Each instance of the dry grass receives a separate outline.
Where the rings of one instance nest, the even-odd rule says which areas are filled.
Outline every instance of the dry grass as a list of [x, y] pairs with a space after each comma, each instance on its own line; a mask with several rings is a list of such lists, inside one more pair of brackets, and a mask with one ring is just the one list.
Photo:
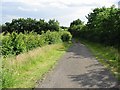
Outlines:
[[[45, 53], [49, 52], [50, 48], [53, 48], [57, 46], [55, 45], [50, 46], [52, 45], [46, 45], [48, 46], [40, 47], [39, 47], [28, 52], [20, 54], [16, 56], [14, 56], [7, 58], [3, 59], [7, 62], [5, 62], [8, 67], [8, 65], [12, 66], [17, 65], [21, 65], [25, 63], [31, 59], [29, 58], [35, 58], [40, 55], [41, 56]], [[46, 50], [46, 48], [47, 48], [47, 49]]]

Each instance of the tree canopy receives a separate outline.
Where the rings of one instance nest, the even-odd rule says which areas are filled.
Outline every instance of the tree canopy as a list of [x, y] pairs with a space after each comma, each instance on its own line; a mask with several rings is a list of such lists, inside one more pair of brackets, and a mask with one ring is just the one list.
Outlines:
[[71, 22], [69, 29], [67, 30], [70, 31], [73, 36], [79, 36], [80, 33], [79, 33], [82, 29], [84, 27], [84, 23], [79, 19], [76, 19], [78, 20], [73, 20], [75, 21]]
[[39, 33], [40, 35], [43, 30], [45, 32], [49, 30], [52, 31], [59, 31], [60, 25], [59, 27], [59, 22], [58, 21], [53, 19], [52, 21], [51, 19], [47, 22], [43, 19], [38, 20], [30, 18], [24, 19], [25, 18], [20, 18], [18, 19], [13, 19], [12, 22], [7, 22], [3, 25], [2, 26], [2, 31], [4, 32], [8, 32], [12, 33], [14, 31], [18, 33], [22, 32], [22, 33], [26, 32], [30, 32], [33, 31]]
[[72, 22], [70, 26], [69, 31], [75, 36], [77, 36], [84, 39], [95, 42], [100, 43], [107, 45], [111, 45], [116, 46], [120, 45], [120, 9], [116, 8], [113, 6], [112, 6], [108, 8], [104, 7], [100, 8], [95, 8], [91, 13], [90, 12], [86, 18], [88, 19], [88, 21], [86, 25], [82, 25], [84, 24], [79, 19]]

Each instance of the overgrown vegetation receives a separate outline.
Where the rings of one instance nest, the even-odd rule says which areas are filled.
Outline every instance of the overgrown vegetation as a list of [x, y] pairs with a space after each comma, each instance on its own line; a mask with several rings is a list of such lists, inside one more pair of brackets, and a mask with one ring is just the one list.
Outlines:
[[82, 33], [80, 33], [82, 29], [83, 31], [84, 25], [84, 24], [80, 19], [76, 19], [78, 20], [74, 20], [73, 23], [72, 21], [68, 30], [73, 36], [73, 37], [77, 38], [75, 37], [79, 38], [81, 34]]
[[[69, 31], [73, 32], [72, 34], [75, 36], [78, 36], [80, 38], [81, 38], [94, 42], [101, 43], [107, 46], [110, 45], [108, 46], [113, 46], [117, 48], [120, 48], [119, 45], [120, 47], [120, 41], [119, 43], [120, 39], [120, 17], [119, 12], [120, 14], [120, 9], [116, 8], [113, 6], [109, 7], [111, 8], [106, 8], [104, 7], [100, 8], [96, 8], [90, 13], [89, 13], [87, 17], [88, 21], [86, 25], [83, 25], [82, 21], [78, 19], [78, 20], [73, 21], [70, 26]], [[73, 33], [75, 33], [76, 31], [76, 34], [74, 35]]]
[[54, 67], [54, 65], [59, 58], [64, 54], [70, 45], [71, 44], [65, 43], [60, 43], [56, 44], [48, 45], [41, 47], [39, 47], [28, 52], [23, 53], [16, 56], [4, 58], [2, 64], [3, 64], [2, 75], [2, 88], [34, 88], [37, 83], [36, 84], [37, 80], [38, 80], [42, 79], [44, 74], [48, 72], [50, 69]]
[[120, 16], [120, 9], [118, 9], [113, 6], [109, 8], [101, 7], [103, 8], [96, 8], [90, 13], [89, 13], [87, 17], [88, 21], [86, 25], [79, 19], [75, 20], [71, 22], [70, 27], [59, 26], [59, 22], [56, 20], [49, 20], [47, 23], [46, 21], [41, 19], [39, 20], [28, 18], [27, 19], [21, 18], [17, 19], [13, 19], [12, 22], [6, 22], [4, 25], [0, 26], [0, 29], [2, 26], [3, 33], [0, 34], [0, 39], [2, 42], [0, 46], [1, 52], [4, 57], [3, 56], [2, 71], [2, 86], [3, 88], [14, 87], [18, 88], [21, 87], [34, 87], [35, 83], [36, 79], [37, 80], [45, 74], [50, 68], [54, 66], [54, 64], [58, 59], [65, 51], [69, 46], [69, 44], [65, 42], [70, 42], [72, 38], [72, 36], [81, 40], [85, 40], [84, 42], [93, 52], [99, 60], [110, 68], [119, 79], [120, 75], [119, 73], [120, 67]]
[[72, 37], [70, 33], [66, 31], [57, 32], [53, 32], [47, 31], [46, 33], [42, 33], [42, 35], [40, 35], [34, 32], [26, 33], [25, 34], [13, 32], [11, 33], [12, 34], [8, 33], [4, 36], [5, 35], [1, 35], [2, 46], [0, 47], [2, 47], [1, 50], [2, 48], [1, 52], [2, 50], [2, 55], [6, 56], [9, 55], [17, 55], [23, 52], [26, 52], [33, 49], [37, 47], [40, 47], [45, 45], [58, 43], [63, 41], [68, 42], [70, 41]]
[[34, 87], [35, 85], [36, 80], [40, 79], [50, 68], [54, 66], [55, 62], [59, 59], [61, 55], [63, 55], [68, 47], [69, 47], [72, 36], [67, 30], [64, 30], [67, 28], [60, 28], [59, 23], [57, 20], [50, 20], [47, 22], [41, 19], [39, 20], [29, 18], [25, 19], [24, 18], [21, 18], [17, 19], [13, 19], [12, 22], [7, 22], [3, 25], [1, 26], [3, 31], [4, 32], [0, 34], [0, 41], [2, 41], [2, 43], [0, 46], [0, 48], [2, 56], [2, 74], [1, 72], [2, 78], [2, 88], [17, 88]]

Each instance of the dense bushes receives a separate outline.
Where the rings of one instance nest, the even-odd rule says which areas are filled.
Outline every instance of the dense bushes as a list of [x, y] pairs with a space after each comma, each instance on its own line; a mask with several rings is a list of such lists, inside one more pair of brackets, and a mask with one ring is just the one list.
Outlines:
[[[85, 26], [79, 21], [81, 20], [76, 20], [72, 22], [70, 26], [69, 31], [73, 33], [70, 34], [72, 34], [76, 37], [77, 36], [81, 38], [85, 39], [89, 41], [100, 43], [106, 45], [114, 46], [118, 48], [120, 44], [120, 17], [119, 12], [120, 14], [120, 9], [116, 8], [113, 6], [109, 7], [111, 8], [106, 8], [104, 7], [100, 8], [96, 8], [90, 13], [89, 13], [87, 17], [88, 21], [86, 25]], [[81, 29], [80, 27], [81, 24]]]
[[71, 40], [72, 39], [72, 35], [68, 32], [66, 32], [62, 34], [61, 38], [63, 42], [67, 42]]
[[22, 33], [16, 34], [18, 33], [14, 32], [10, 34], [9, 33], [5, 35], [6, 36], [1, 35], [2, 45], [1, 52], [2, 50], [2, 55], [6, 55], [4, 56], [12, 54], [17, 55], [23, 52], [28, 51], [37, 47], [49, 44], [52, 44], [60, 42], [65, 41], [67, 42], [71, 40], [71, 36], [69, 32], [65, 31], [59, 32], [53, 32], [47, 31], [46, 33], [42, 33], [42, 35], [40, 35], [34, 32], [27, 33], [23, 34]]
[[[1, 52], [2, 50], [2, 55], [8, 55], [12, 54], [17, 55], [23, 52], [25, 52], [33, 49], [34, 48], [48, 44], [52, 44], [64, 41], [69, 41], [71, 38], [70, 33], [66, 31], [60, 29], [59, 23], [58, 21], [53, 19], [53, 20], [50, 19], [47, 23], [46, 21], [41, 19], [39, 20], [34, 19], [30, 18], [24, 19], [25, 18], [20, 18], [18, 19], [13, 19], [12, 22], [7, 22], [3, 25], [1, 26], [2, 28], [2, 32], [3, 32], [0, 36], [1, 42], [2, 40], [2, 45], [0, 47], [2, 49]], [[66, 33], [67, 37], [66, 35], [67, 38], [65, 40], [65, 36], [61, 36]]]
[[90, 41], [101, 43], [107, 45], [113, 46], [117, 46], [117, 48], [119, 44], [120, 46], [119, 40], [120, 42], [120, 15], [117, 13], [120, 13], [120, 9], [118, 9], [113, 6], [109, 8], [101, 7], [103, 8], [98, 8], [94, 9], [92, 13], [88, 14], [88, 21], [86, 25], [86, 30], [83, 31], [84, 37], [86, 39]]
[[[44, 62], [48, 65], [48, 61], [53, 63], [53, 58], [52, 61], [47, 60], [46, 58], [49, 58], [52, 54], [57, 57], [62, 53], [60, 52], [58, 52], [57, 48], [61, 48], [66, 49], [67, 46], [62, 44], [63, 40], [65, 42], [69, 42], [70, 41], [72, 37], [70, 33], [66, 30], [66, 32], [64, 29], [60, 29], [59, 22], [54, 20], [50, 20], [47, 22], [46, 22], [43, 20], [34, 20], [30, 18], [24, 19], [25, 18], [21, 18], [19, 19], [13, 19], [11, 23], [6, 22], [4, 26], [3, 24], [2, 27], [3, 33], [0, 34], [0, 49], [1, 53], [3, 56], [2, 72], [0, 72], [2, 77], [2, 86], [0, 86], [1, 87], [8, 87], [17, 86], [16, 82], [17, 83], [22, 84], [21, 83], [21, 82], [19, 83], [20, 79], [22, 81], [21, 78], [23, 79], [24, 72], [27, 72], [34, 69], [30, 69], [36, 66], [40, 66], [37, 64], [40, 63]], [[52, 50], [51, 49], [51, 47], [47, 46], [46, 45], [47, 49], [45, 47], [41, 48], [37, 48], [37, 47], [41, 47], [45, 45], [54, 44], [56, 43], [61, 43], [59, 47], [59, 44], [56, 44], [55, 47], [53, 45], [52, 48], [57, 50]], [[40, 58], [45, 56], [43, 54], [48, 55], [48, 57], [44, 58]], [[30, 76], [31, 80], [33, 81], [33, 76]], [[17, 54], [24, 53], [22, 52], [28, 52], [20, 55]], [[20, 59], [23, 55], [25, 58]], [[51, 64], [49, 66], [44, 65], [46, 66], [44, 68], [49, 67]], [[40, 67], [41, 71], [44, 67]], [[41, 75], [46, 72], [44, 70]], [[39, 52], [41, 52], [41, 55], [39, 55]], [[34, 76], [35, 79], [37, 73]], [[19, 80], [17, 77], [21, 77], [20, 78]], [[31, 49], [32, 52], [29, 52], [28, 53]], [[28, 82], [24, 82], [25, 83], [28, 84]], [[53, 51], [51, 53], [50, 50]], [[11, 56], [12, 54], [12, 58], [11, 60]], [[68, 43], [66, 44], [70, 45]], [[41, 49], [45, 48], [44, 49], [44, 50]], [[30, 55], [30, 56], [27, 55], [31, 54]], [[18, 57], [19, 57], [20, 57], [19, 60]], [[24, 85], [24, 84], [21, 85], [25, 86]], [[47, 50], [48, 52], [45, 51]], [[36, 52], [35, 54], [33, 53]], [[14, 57], [14, 56], [15, 56], [15, 60]], [[35, 57], [38, 56], [40, 57]], [[31, 74], [27, 75], [28, 76]], [[57, 55], [56, 53], [57, 51]], [[35, 49], [36, 48], [38, 49]], [[33, 49], [35, 50], [32, 50]], [[40, 50], [42, 51], [39, 51]], [[25, 56], [26, 55], [28, 56]], [[25, 78], [26, 80], [26, 77]]]
[[61, 42], [61, 38], [60, 40], [61, 35], [60, 32], [53, 32], [47, 31], [47, 32], [43, 34], [45, 41], [46, 44], [54, 44], [58, 42]]
[[[105, 7], [98, 9], [96, 8], [93, 13], [92, 13], [89, 15], [87, 27], [91, 29], [88, 30], [92, 30], [94, 27], [94, 31], [91, 33], [95, 34], [93, 38], [92, 39], [92, 40], [96, 40], [95, 36], [96, 37], [98, 38], [97, 40], [98, 42], [107, 44], [112, 45], [118, 44], [118, 43], [120, 39], [119, 34], [120, 36], [120, 31], [119, 33], [120, 27], [119, 28], [120, 22], [120, 16], [118, 14], [120, 11], [119, 9], [113, 7], [109, 8], [103, 8]], [[98, 21], [96, 22], [90, 21], [90, 19], [94, 20]], [[90, 17], [93, 16], [94, 13], [95, 14], [94, 17]], [[92, 25], [94, 24], [94, 25], [92, 28], [91, 25]], [[99, 12], [96, 12], [97, 11]]]

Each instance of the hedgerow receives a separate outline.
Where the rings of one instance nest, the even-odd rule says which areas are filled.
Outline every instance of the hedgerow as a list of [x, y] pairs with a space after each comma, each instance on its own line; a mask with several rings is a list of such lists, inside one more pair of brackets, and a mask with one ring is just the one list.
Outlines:
[[[26, 33], [22, 34], [24, 33], [19, 33], [19, 34], [15, 32], [10, 33], [12, 34], [8, 33], [4, 36], [5, 35], [1, 35], [2, 38], [1, 39], [2, 43], [1, 48], [2, 46], [1, 51], [3, 56], [13, 55], [17, 55], [23, 52], [26, 52], [33, 49], [37, 47], [40, 47], [45, 45], [58, 43], [64, 41], [68, 42], [69, 41], [71, 40], [71, 35], [70, 33], [66, 31], [58, 32], [54, 31], [54, 32], [47, 31], [46, 33], [43, 33], [40, 35], [35, 32]], [[66, 36], [66, 40], [64, 35], [68, 35]], [[64, 36], [64, 38], [62, 37]]]

